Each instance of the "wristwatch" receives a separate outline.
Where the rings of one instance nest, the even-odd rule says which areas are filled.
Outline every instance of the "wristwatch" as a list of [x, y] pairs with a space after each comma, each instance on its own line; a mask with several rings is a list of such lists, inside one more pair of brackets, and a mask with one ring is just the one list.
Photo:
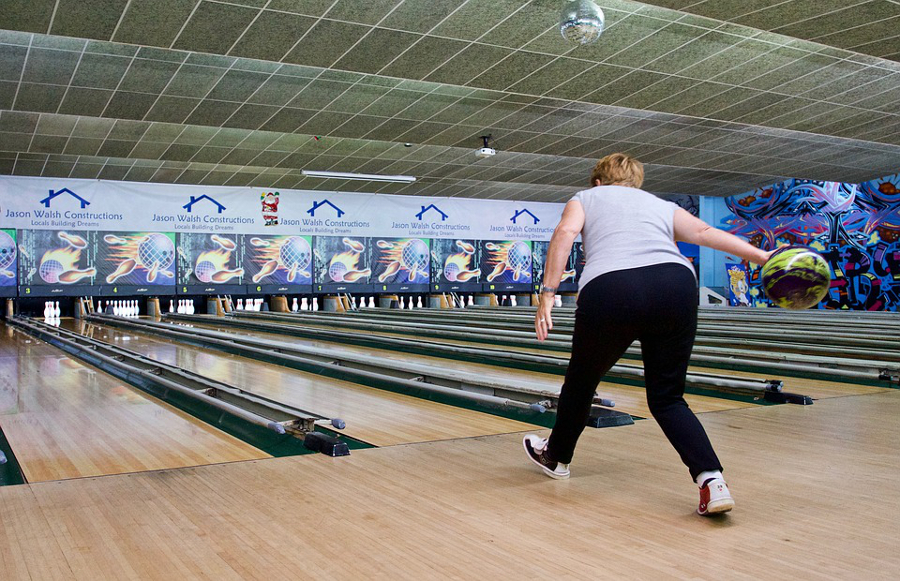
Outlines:
[[556, 294], [556, 293], [558, 289], [553, 287], [549, 287], [544, 285], [541, 285], [540, 291], [541, 295], [546, 293], [551, 295]]

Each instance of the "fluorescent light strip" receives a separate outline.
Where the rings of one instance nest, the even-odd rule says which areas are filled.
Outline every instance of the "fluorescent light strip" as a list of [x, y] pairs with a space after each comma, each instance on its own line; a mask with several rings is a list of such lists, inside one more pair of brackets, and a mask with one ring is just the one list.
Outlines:
[[323, 178], [356, 180], [367, 181], [385, 182], [412, 183], [416, 181], [415, 176], [369, 174], [325, 171], [305, 170], [301, 170], [302, 175], [306, 177]]

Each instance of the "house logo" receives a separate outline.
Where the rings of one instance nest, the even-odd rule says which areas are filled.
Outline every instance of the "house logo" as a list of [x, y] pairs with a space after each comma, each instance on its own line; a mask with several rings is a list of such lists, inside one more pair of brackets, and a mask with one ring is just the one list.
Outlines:
[[515, 214], [509, 220], [515, 225], [520, 216], [526, 215], [532, 219], [534, 224], [538, 224], [541, 220], [527, 209], [523, 209], [515, 212]]
[[51, 202], [60, 195], [67, 194], [77, 200], [80, 204], [81, 209], [86, 208], [90, 203], [76, 194], [68, 188], [62, 188], [62, 189], [55, 191], [51, 189], [48, 196], [40, 201], [46, 208], [50, 208]]
[[314, 201], [312, 206], [307, 212], [311, 217], [315, 217], [315, 212], [323, 206], [328, 206], [335, 210], [338, 218], [342, 217], [345, 213], [345, 212], [332, 203], [328, 199], [324, 199], [321, 201]]
[[426, 213], [433, 210], [437, 212], [440, 216], [442, 221], [446, 221], [449, 216], [433, 204], [426, 206], [421, 206], [421, 211], [415, 215], [417, 219], [421, 221]]
[[189, 213], [192, 213], [194, 205], [200, 202], [205, 199], [215, 205], [217, 210], [217, 213], [220, 214], [227, 208], [206, 194], [205, 194], [198, 197], [190, 196], [190, 201], [182, 207]]

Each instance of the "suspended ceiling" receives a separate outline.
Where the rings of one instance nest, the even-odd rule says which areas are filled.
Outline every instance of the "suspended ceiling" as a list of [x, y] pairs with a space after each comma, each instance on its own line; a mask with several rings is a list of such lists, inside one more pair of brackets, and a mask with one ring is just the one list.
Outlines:
[[[900, 171], [900, 108], [894, 92], [900, 85], [897, 39], [892, 36], [892, 20], [900, 15], [900, 6], [889, 1], [657, 0], [652, 5], [620, 0], [601, 2], [608, 26], [598, 44], [582, 48], [566, 43], [558, 33], [559, 0], [43, 0], [4, 0], [0, 14], [0, 173], [6, 174], [541, 200], [562, 201], [584, 185], [594, 160], [607, 153], [628, 150], [647, 164], [647, 189], [662, 193], [730, 195], [789, 177], [859, 182]], [[411, 185], [302, 178], [301, 168], [414, 175], [420, 179]], [[478, 161], [472, 153], [485, 133], [493, 134], [498, 156]]]

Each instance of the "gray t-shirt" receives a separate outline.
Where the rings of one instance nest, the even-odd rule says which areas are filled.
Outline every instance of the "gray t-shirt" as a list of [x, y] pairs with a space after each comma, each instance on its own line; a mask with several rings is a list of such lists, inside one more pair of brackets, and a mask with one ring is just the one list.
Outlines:
[[582, 234], [586, 262], [578, 288], [583, 289], [588, 282], [604, 273], [665, 263], [682, 263], [694, 273], [693, 266], [680, 252], [674, 240], [674, 215], [679, 206], [640, 189], [621, 186], [598, 186], [578, 193], [572, 198], [581, 203], [585, 214], [585, 221]]

